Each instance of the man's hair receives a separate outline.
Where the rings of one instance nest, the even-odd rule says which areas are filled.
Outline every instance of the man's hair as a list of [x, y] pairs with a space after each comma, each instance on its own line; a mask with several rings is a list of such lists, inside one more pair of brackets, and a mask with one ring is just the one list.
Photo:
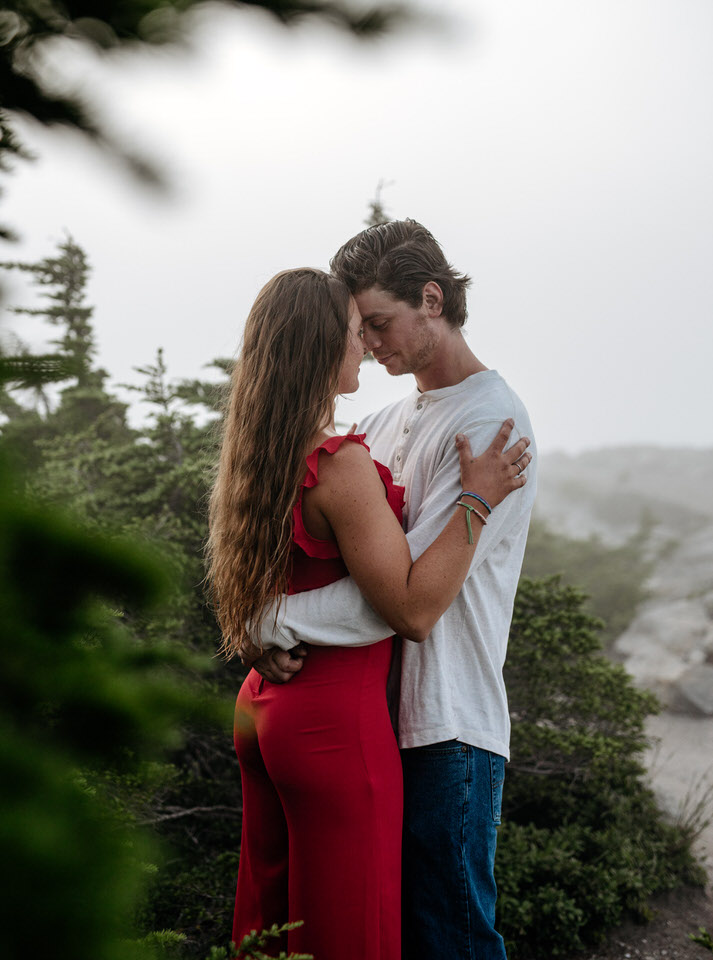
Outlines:
[[343, 245], [330, 262], [331, 271], [347, 285], [353, 295], [376, 285], [414, 307], [420, 307], [423, 301], [423, 286], [430, 281], [436, 281], [443, 293], [443, 315], [453, 327], [463, 327], [467, 316], [466, 291], [472, 280], [466, 275], [458, 273], [447, 261], [439, 244], [428, 230], [415, 220], [408, 219], [401, 221], [392, 221], [368, 227]]

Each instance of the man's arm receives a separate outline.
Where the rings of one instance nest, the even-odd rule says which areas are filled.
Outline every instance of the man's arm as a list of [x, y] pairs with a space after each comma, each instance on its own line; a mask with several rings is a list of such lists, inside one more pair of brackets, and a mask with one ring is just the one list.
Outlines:
[[285, 683], [300, 670], [308, 650], [302, 640], [313, 645], [363, 646], [375, 643], [391, 635], [393, 631], [378, 616], [364, 598], [351, 577], [347, 577], [326, 586], [283, 598], [276, 622], [274, 613], [277, 601], [269, 609], [261, 625], [260, 637], [265, 653], [250, 664], [266, 679], [273, 683]]
[[372, 644], [392, 635], [393, 630], [373, 611], [350, 576], [326, 586], [283, 598], [276, 622], [274, 612], [277, 601], [271, 607], [262, 623], [260, 634], [263, 647], [278, 647], [283, 650], [290, 650], [303, 640], [314, 645], [362, 646]]

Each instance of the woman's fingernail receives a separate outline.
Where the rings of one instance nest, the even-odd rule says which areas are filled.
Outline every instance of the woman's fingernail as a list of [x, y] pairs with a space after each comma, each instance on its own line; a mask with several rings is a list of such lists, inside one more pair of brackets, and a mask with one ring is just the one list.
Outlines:
[[459, 434], [456, 435], [456, 442], [461, 442], [466, 439], [464, 435], [459, 433]]

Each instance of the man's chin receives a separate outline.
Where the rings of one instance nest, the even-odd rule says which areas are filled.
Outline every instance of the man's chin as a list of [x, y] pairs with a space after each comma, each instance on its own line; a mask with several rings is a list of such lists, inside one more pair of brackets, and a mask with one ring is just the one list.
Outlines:
[[385, 362], [378, 361], [380, 365], [384, 368], [390, 376], [399, 376], [409, 371], [398, 361], [398, 358], [392, 357]]

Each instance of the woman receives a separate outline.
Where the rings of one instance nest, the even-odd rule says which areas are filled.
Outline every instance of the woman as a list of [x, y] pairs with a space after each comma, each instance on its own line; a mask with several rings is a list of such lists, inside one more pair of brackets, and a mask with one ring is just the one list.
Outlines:
[[[210, 578], [227, 656], [251, 651], [250, 635], [273, 596], [314, 588], [351, 574], [363, 593], [396, 634], [422, 641], [458, 592], [468, 572], [487, 511], [526, 481], [520, 470], [529, 462], [525, 439], [501, 455], [511, 426], [507, 424], [489, 451], [474, 461], [465, 437], [458, 442], [464, 493], [445, 529], [430, 548], [413, 564], [400, 522], [403, 494], [386, 468], [371, 459], [363, 436], [336, 434], [333, 409], [337, 395], [356, 391], [363, 352], [358, 309], [344, 284], [321, 271], [302, 269], [280, 273], [261, 290], [247, 321], [242, 352], [235, 370], [218, 474], [211, 501]], [[317, 960], [400, 960], [401, 765], [384, 695], [393, 639], [359, 648], [313, 647], [300, 673], [287, 685], [272, 685], [251, 670], [238, 695], [235, 738], [243, 785], [243, 832], [233, 937], [237, 944], [245, 933], [288, 919], [305, 923], [289, 935], [289, 949], [313, 953]]]

